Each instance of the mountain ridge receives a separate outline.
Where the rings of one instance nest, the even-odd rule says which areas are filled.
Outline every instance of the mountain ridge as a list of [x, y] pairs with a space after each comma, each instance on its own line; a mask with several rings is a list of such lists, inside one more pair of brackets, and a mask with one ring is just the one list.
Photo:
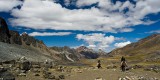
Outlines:
[[[43, 42], [44, 41], [41, 41], [37, 39], [34, 38], [34, 37], [27, 35], [29, 34], [23, 33], [21, 36], [18, 31], [9, 30], [8, 26], [5, 20], [5, 18], [4, 20], [1, 16], [0, 19], [0, 42], [1, 42], [0, 44], [2, 45], [1, 47], [2, 49], [0, 53], [1, 53], [0, 58], [4, 57], [5, 55], [6, 57], [6, 58], [3, 59], [6, 60], [10, 58], [13, 59], [19, 58], [23, 56], [27, 56], [26, 53], [27, 53], [29, 54], [27, 55], [33, 58], [31, 59], [29, 60], [34, 60], [34, 58], [35, 57], [35, 58], [39, 58], [35, 56], [34, 55], [34, 57], [31, 56], [33, 55], [28, 53], [29, 52], [35, 54], [43, 56], [41, 57], [46, 57], [45, 59], [52, 60], [55, 60], [53, 56], [50, 55], [52, 54], [48, 48]], [[21, 49], [25, 51], [23, 52], [21, 52]], [[14, 56], [14, 54], [15, 55], [20, 55], [15, 57]], [[6, 55], [11, 56], [10, 57], [7, 57], [8, 56]], [[5, 49], [6, 51], [6, 52], [4, 51]], [[37, 54], [38, 52], [40, 54]], [[9, 55], [13, 55], [13, 56], [12, 56]], [[11, 58], [13, 57], [14, 57], [15, 58]], [[49, 56], [47, 57], [45, 56]], [[30, 57], [28, 57], [26, 57], [28, 58]], [[6, 43], [8, 44], [5, 44]], [[18, 53], [19, 52], [21, 53]], [[52, 56], [52, 59], [51, 58]]]
[[154, 61], [152, 62], [157, 61], [155, 62], [160, 61], [160, 55], [157, 54], [160, 54], [160, 34], [153, 34], [149, 36], [140, 40], [137, 42], [129, 44], [124, 47], [120, 48], [118, 48], [108, 53], [108, 55], [112, 57], [119, 56], [123, 56], [132, 57], [134, 61], [135, 60], [139, 61], [138, 60], [142, 62], [144, 61], [145, 62], [152, 61], [150, 62]]
[[[12, 52], [11, 47], [12, 46], [16, 48], [14, 49], [20, 50], [21, 48], [18, 49], [18, 47], [22, 47], [27, 48], [25, 49], [23, 54], [27, 53], [27, 51], [31, 53], [36, 53], [36, 52], [43, 56], [43, 55], [48, 56], [49, 56], [49, 60], [51, 57], [53, 60], [64, 61], [70, 61], [72, 62], [77, 61], [81, 59], [87, 58], [88, 59], [95, 59], [99, 57], [99, 56], [98, 52], [94, 52], [94, 51], [86, 47], [86, 50], [82, 49], [81, 51], [78, 51], [78, 49], [82, 48], [80, 47], [76, 49], [73, 49], [66, 46], [62, 47], [47, 47], [43, 42], [43, 41], [36, 39], [32, 36], [30, 36], [26, 33], [25, 32], [20, 35], [18, 31], [9, 30], [6, 22], [1, 16], [0, 19], [0, 42], [8, 43], [7, 45], [2, 43], [0, 43], [2, 45], [3, 45], [8, 46], [9, 51], [8, 52], [6, 55], [10, 55], [11, 51], [14, 56], [15, 53], [15, 55], [19, 55], [18, 51]], [[5, 51], [1, 51], [1, 53], [5, 54]], [[23, 56], [19, 56], [19, 57], [26, 56], [28, 55], [21, 55]], [[0, 58], [4, 56], [2, 54]], [[0, 47], [4, 48], [2, 46]], [[20, 55], [22, 53], [21, 51]], [[14, 46], [17, 45], [16, 47]], [[31, 55], [30, 53], [29, 56]], [[7, 57], [6, 59], [8, 59]], [[11, 45], [8, 45], [9, 44]], [[31, 49], [28, 49], [29, 48]]]

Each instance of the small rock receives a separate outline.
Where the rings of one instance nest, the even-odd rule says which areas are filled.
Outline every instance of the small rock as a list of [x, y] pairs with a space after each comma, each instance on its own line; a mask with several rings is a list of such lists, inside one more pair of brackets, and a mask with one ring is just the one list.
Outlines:
[[127, 76], [126, 77], [127, 80], [133, 80]]
[[20, 73], [26, 73], [26, 71], [24, 70], [20, 70]]
[[39, 65], [32, 65], [32, 68], [41, 68], [41, 66]]
[[94, 80], [106, 80], [100, 77], [99, 77]]
[[146, 68], [143, 70], [147, 71], [151, 71], [151, 69], [150, 68]]
[[65, 76], [63, 75], [59, 75], [60, 80], [61, 79], [65, 79]]
[[117, 79], [120, 80], [122, 80], [122, 78]]
[[38, 69], [32, 69], [31, 71], [35, 73], [40, 73], [40, 70]]
[[26, 74], [25, 73], [22, 73], [18, 74], [18, 76], [26, 76]]
[[36, 73], [34, 76], [40, 76], [40, 75]]

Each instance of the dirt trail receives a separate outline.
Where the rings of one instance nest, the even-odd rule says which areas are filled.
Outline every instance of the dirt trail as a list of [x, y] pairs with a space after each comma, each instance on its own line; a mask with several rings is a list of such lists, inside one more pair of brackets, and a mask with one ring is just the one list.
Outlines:
[[[160, 80], [160, 74], [158, 73], [148, 71], [144, 71], [139, 69], [140, 70], [132, 70], [124, 72], [122, 72], [118, 69], [85, 69], [81, 72], [83, 73], [77, 73], [75, 72], [71, 73], [71, 75], [65, 78], [67, 79], [64, 80], [95, 80], [97, 78], [102, 78], [102, 80], [119, 80], [119, 78], [123, 78], [127, 76], [128, 77], [132, 80], [139, 80], [138, 78], [142, 78], [142, 77], [147, 79], [148, 80]], [[139, 79], [141, 80], [143, 79]]]

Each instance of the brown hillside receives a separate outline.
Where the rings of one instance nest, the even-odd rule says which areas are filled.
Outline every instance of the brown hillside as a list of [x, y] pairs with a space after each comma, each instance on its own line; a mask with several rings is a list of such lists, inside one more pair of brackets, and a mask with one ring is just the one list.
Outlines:
[[148, 61], [147, 62], [149, 61], [160, 62], [160, 34], [154, 34], [150, 36], [149, 36], [138, 41], [139, 42], [132, 43], [122, 48], [119, 48], [114, 50], [109, 53], [110, 56], [125, 56], [129, 58], [130, 59], [138, 61], [146, 61], [144, 62]]

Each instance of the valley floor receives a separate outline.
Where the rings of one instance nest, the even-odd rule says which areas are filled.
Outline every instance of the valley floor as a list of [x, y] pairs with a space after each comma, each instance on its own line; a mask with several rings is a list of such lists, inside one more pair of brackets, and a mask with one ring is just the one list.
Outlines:
[[[104, 68], [100, 69], [97, 69], [93, 67], [73, 67], [71, 68], [70, 66], [71, 71], [69, 71], [69, 67], [67, 72], [67, 68], [66, 70], [65, 68], [63, 72], [56, 71], [55, 69], [51, 69], [49, 70], [51, 73], [57, 77], [59, 76], [57, 75], [63, 75], [66, 77], [63, 79], [49, 79], [50, 80], [160, 80], [160, 73], [156, 73], [151, 71], [145, 71], [142, 69], [134, 69], [124, 72], [120, 71], [120, 69], [119, 68], [115, 69], [108, 69]], [[34, 76], [34, 73], [30, 72], [29, 73], [28, 71], [27, 76], [25, 76], [17, 77], [16, 80], [49, 80], [47, 79], [44, 79], [42, 75], [40, 73], [40, 76]]]
[[[12, 71], [11, 72], [15, 77], [16, 80], [160, 80], [160, 65], [158, 64], [153, 63], [149, 65], [148, 63], [147, 65], [143, 63], [139, 64], [141, 63], [136, 64], [132, 62], [128, 62], [128, 66], [131, 66], [127, 68], [130, 69], [125, 72], [122, 72], [120, 69], [120, 65], [118, 61], [118, 60], [107, 58], [109, 59], [104, 58], [102, 59], [98, 59], [99, 60], [101, 60], [102, 66], [102, 68], [101, 69], [97, 69], [96, 64], [97, 63], [97, 59], [87, 59], [79, 61], [81, 62], [69, 63], [63, 64], [53, 65], [52, 67], [48, 68], [46, 65], [46, 67], [42, 66], [46, 64], [43, 63], [43, 65], [33, 64], [31, 69], [25, 73], [24, 70], [20, 70], [19, 68], [13, 67], [9, 68], [8, 71]], [[0, 72], [2, 72], [3, 73], [4, 72], [3, 68], [2, 71], [0, 68]], [[4, 77], [4, 76], [0, 74], [0, 80], [1, 80], [1, 76]], [[6, 78], [8, 75], [4, 73], [6, 75]], [[47, 71], [45, 68], [47, 67]], [[2, 66], [4, 66], [3, 64]]]

